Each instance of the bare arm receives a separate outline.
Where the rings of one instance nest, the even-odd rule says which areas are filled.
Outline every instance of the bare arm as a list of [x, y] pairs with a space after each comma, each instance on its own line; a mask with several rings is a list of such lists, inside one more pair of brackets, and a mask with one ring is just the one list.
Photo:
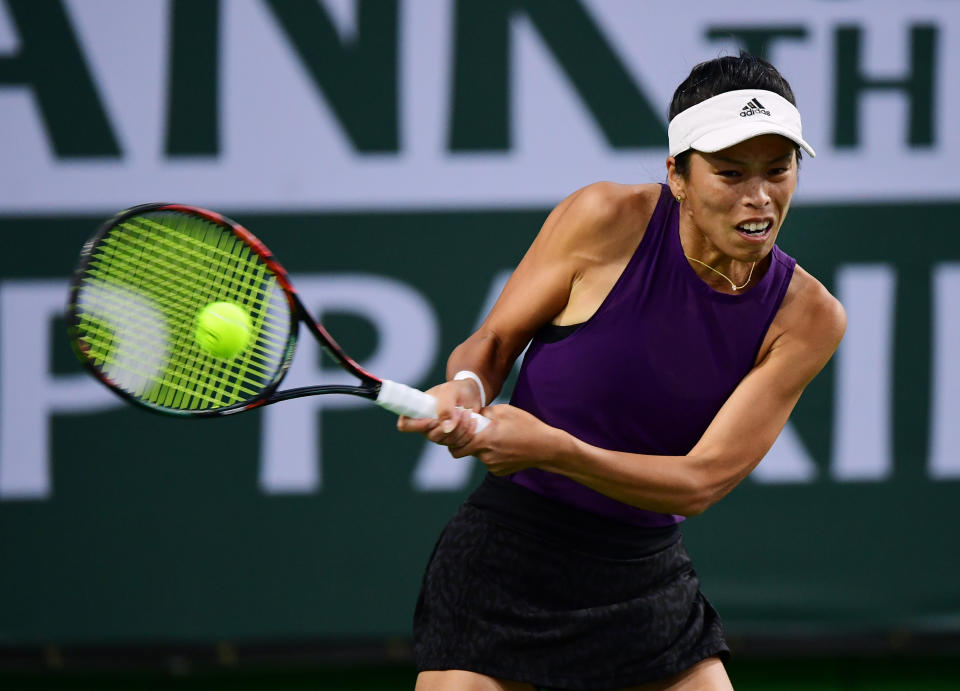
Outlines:
[[[489, 314], [478, 330], [452, 352], [447, 365], [448, 380], [459, 370], [470, 370], [477, 374], [483, 383], [488, 402], [497, 395], [514, 362], [533, 335], [542, 325], [571, 310], [589, 309], [589, 303], [608, 281], [611, 286], [642, 237], [636, 228], [645, 228], [660, 193], [660, 185], [626, 186], [609, 183], [596, 183], [578, 191], [559, 204], [550, 214]], [[438, 421], [460, 422], [456, 406], [479, 409], [479, 396], [476, 385], [468, 379], [435, 387], [429, 391], [438, 399]], [[436, 423], [400, 419], [398, 426], [402, 431], [429, 432]], [[463, 439], [469, 437], [470, 430], [463, 430]]]

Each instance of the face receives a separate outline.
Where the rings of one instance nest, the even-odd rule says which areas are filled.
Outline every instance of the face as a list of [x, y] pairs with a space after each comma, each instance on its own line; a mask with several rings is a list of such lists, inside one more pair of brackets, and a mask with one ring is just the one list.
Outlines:
[[671, 190], [684, 197], [681, 213], [681, 234], [707, 253], [718, 252], [735, 261], [756, 262], [770, 252], [787, 213], [797, 182], [797, 161], [795, 145], [789, 140], [778, 135], [762, 135], [715, 153], [692, 152], [688, 177], [683, 178], [676, 171], [672, 157], [667, 160]]

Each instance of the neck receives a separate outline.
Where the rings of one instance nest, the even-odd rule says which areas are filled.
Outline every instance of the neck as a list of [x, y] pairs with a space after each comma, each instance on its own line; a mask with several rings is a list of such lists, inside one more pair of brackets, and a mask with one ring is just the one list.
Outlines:
[[716, 290], [735, 293], [748, 287], [753, 281], [756, 262], [744, 262], [727, 256], [701, 234], [693, 232], [685, 234], [681, 227], [680, 234], [681, 247], [692, 268], [698, 276]]

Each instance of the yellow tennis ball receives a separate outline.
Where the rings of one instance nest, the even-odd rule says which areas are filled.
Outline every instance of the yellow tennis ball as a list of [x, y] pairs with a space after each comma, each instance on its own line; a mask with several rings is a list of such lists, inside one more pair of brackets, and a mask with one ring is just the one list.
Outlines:
[[222, 301], [208, 304], [197, 313], [195, 336], [202, 349], [219, 358], [232, 359], [241, 353], [249, 344], [252, 333], [251, 321], [246, 311], [235, 303]]

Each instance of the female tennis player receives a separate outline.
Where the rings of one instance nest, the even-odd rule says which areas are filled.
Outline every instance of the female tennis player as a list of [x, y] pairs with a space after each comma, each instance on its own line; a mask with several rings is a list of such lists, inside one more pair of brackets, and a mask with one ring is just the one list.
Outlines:
[[[836, 350], [845, 329], [845, 311], [821, 284], [775, 245], [797, 183], [801, 150], [812, 156], [790, 86], [769, 62], [743, 54], [698, 64], [676, 91], [670, 108], [668, 185], [593, 184], [571, 195], [554, 209], [480, 329], [453, 351], [447, 367], [451, 380], [429, 391], [439, 400], [437, 420], [400, 419], [399, 428], [448, 446], [455, 457], [476, 455], [491, 472], [443, 531], [427, 568], [415, 614], [416, 689], [731, 689], [723, 663], [728, 653], [719, 616], [703, 596], [677, 527], [685, 517], [701, 514], [743, 480], [770, 449], [804, 389]], [[530, 341], [510, 405], [483, 407], [499, 390], [512, 364]], [[478, 433], [463, 409], [481, 410], [493, 423]]]

